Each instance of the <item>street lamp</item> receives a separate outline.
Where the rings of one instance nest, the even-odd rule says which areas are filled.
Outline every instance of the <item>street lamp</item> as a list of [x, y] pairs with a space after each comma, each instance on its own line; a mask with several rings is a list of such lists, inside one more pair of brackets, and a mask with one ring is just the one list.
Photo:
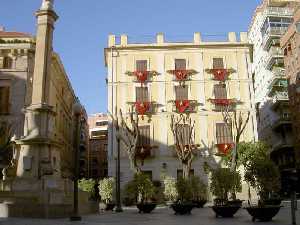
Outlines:
[[120, 186], [120, 135], [119, 124], [116, 125], [116, 130], [117, 148], [117, 154], [116, 171], [116, 205], [115, 212], [123, 212], [123, 210], [121, 204], [121, 200], [120, 191], [121, 193]]
[[82, 111], [82, 107], [78, 100], [77, 100], [75, 104], [73, 106], [73, 113], [75, 117], [75, 138], [74, 142], [75, 146], [74, 145], [75, 150], [74, 165], [74, 171], [73, 190], [73, 214], [70, 218], [70, 221], [80, 221], [81, 219], [81, 217], [78, 212], [78, 181], [79, 163], [78, 165], [79, 157], [79, 152], [80, 132], [80, 123]]

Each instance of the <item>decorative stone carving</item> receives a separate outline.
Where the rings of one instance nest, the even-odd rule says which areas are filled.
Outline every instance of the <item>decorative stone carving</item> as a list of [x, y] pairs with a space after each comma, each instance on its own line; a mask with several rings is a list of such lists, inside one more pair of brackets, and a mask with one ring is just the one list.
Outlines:
[[41, 5], [41, 10], [52, 10], [53, 8], [53, 4], [54, 0], [43, 0], [42, 7]]

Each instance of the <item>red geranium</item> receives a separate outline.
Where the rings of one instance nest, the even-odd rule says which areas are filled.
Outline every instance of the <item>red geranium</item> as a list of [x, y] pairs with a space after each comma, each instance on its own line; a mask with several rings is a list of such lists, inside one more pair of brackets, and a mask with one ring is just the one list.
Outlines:
[[229, 74], [228, 70], [224, 69], [213, 69], [212, 72], [214, 76], [215, 79], [221, 81], [225, 81], [227, 78]]
[[139, 101], [135, 103], [136, 109], [136, 111], [139, 113], [137, 114], [143, 115], [147, 112], [149, 111], [150, 107], [150, 102], [141, 102]]
[[134, 74], [137, 78], [137, 80], [141, 82], [142, 83], [143, 83], [148, 79], [149, 71], [135, 71]]
[[188, 100], [176, 100], [175, 103], [176, 107], [180, 113], [182, 113], [186, 111], [186, 110], [190, 105], [190, 101]]
[[221, 144], [216, 144], [217, 147], [219, 151], [222, 155], [226, 155], [230, 152], [234, 145], [233, 143], [223, 143]]

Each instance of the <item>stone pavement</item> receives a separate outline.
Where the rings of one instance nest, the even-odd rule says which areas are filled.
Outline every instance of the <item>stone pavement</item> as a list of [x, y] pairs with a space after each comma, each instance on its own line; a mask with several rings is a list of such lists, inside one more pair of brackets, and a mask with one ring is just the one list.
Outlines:
[[[0, 218], [0, 225], [77, 225], [75, 224], [82, 225], [234, 225], [253, 224], [250, 217], [246, 211], [242, 209], [236, 214], [235, 218], [220, 218], [216, 219], [214, 213], [210, 208], [196, 209], [192, 210], [192, 215], [188, 216], [175, 216], [172, 210], [167, 208], [160, 208], [155, 210], [152, 214], [138, 214], [136, 209], [125, 209], [123, 213], [115, 214], [117, 213], [104, 213], [84, 216], [82, 221], [78, 222], [71, 222], [67, 219], [46, 220], [36, 219], [28, 219], [12, 218], [6, 219]], [[279, 214], [275, 217], [273, 221], [268, 223], [256, 222], [260, 225], [290, 225], [290, 208], [282, 208]], [[300, 209], [297, 213], [298, 224], [300, 224]]]

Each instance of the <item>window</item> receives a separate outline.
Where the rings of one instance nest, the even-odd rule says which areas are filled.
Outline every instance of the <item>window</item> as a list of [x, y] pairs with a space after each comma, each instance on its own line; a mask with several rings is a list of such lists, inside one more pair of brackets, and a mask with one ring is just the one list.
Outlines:
[[102, 133], [104, 132], [100, 130], [98, 131], [92, 131], [91, 134], [92, 137], [99, 137], [105, 135]]
[[148, 94], [148, 87], [136, 87], [136, 102], [147, 102], [149, 101]]
[[232, 133], [232, 129], [231, 124], [229, 125], [224, 124], [226, 123], [217, 123], [216, 126], [216, 132], [217, 144], [231, 143], [233, 142]]
[[136, 71], [147, 71], [147, 60], [136, 60]]
[[108, 125], [108, 121], [97, 121], [96, 124], [96, 126], [104, 126]]
[[227, 97], [226, 84], [215, 84], [214, 87], [214, 93], [215, 99], [226, 99]]
[[[182, 177], [183, 175], [183, 170], [179, 169], [177, 171], [177, 179]], [[194, 176], [194, 169], [191, 169], [189, 173], [189, 176]]]
[[186, 70], [186, 60], [184, 59], [175, 59], [175, 70]]
[[183, 139], [178, 141], [182, 142], [183, 145], [187, 145], [189, 144], [190, 132], [190, 126], [187, 124], [178, 124], [177, 126], [179, 134], [179, 138], [181, 138]]
[[223, 69], [224, 67], [223, 58], [213, 58], [213, 69]]
[[12, 67], [12, 58], [8, 57], [4, 57], [3, 62], [3, 68], [6, 69], [11, 69]]
[[138, 146], [149, 146], [150, 144], [150, 126], [148, 125], [144, 125], [146, 126], [139, 126], [139, 135]]
[[175, 90], [176, 100], [188, 100], [188, 86], [184, 85], [186, 86], [175, 86]]
[[0, 114], [8, 114], [9, 112], [9, 101], [10, 91], [10, 87], [4, 86], [5, 87], [0, 87]]

